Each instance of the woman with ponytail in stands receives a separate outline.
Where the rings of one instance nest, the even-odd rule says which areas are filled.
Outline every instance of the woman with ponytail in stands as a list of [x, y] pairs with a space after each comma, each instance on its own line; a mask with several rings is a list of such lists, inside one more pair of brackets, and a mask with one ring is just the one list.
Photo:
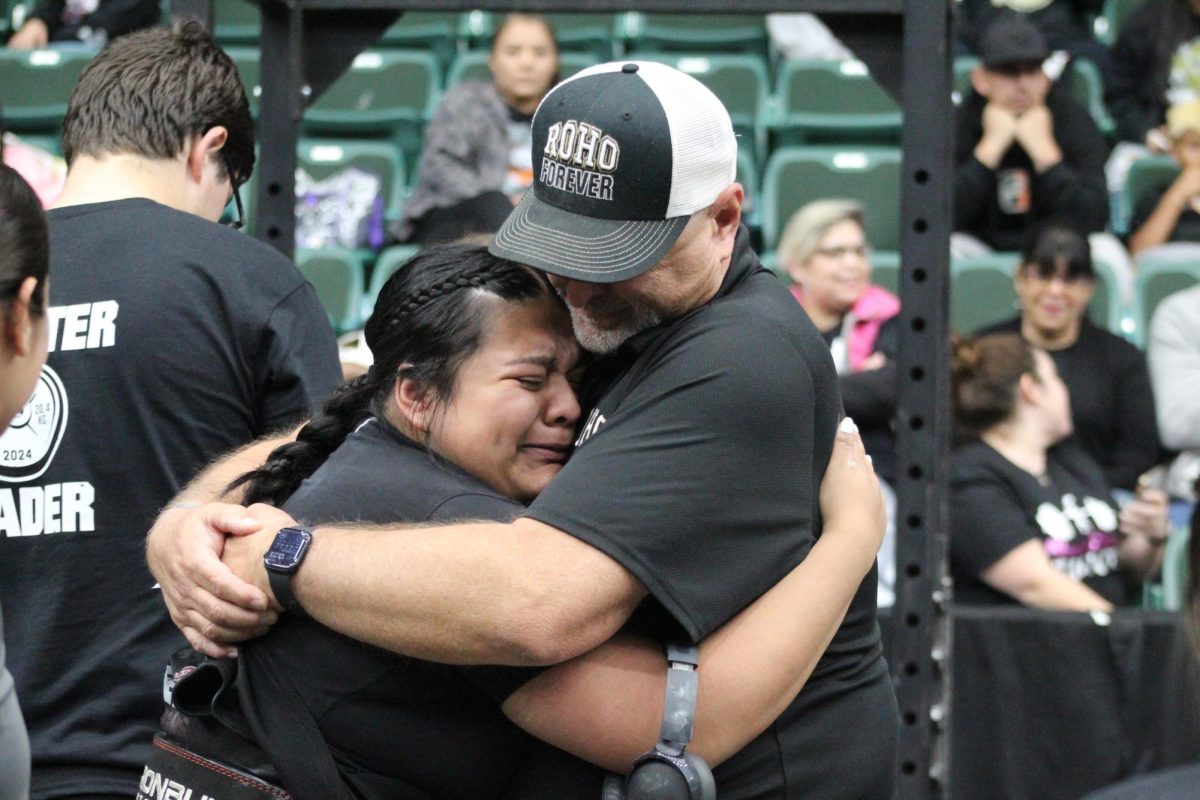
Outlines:
[[[164, 722], [169, 742], [283, 785], [294, 798], [405, 798], [599, 798], [604, 769], [624, 773], [656, 740], [665, 686], [664, 645], [624, 632], [590, 653], [549, 669], [451, 666], [393, 654], [352, 640], [299, 613], [285, 613], [267, 635], [240, 645], [235, 689], [192, 703], [189, 680], [182, 680]], [[270, 502], [309, 525], [346, 521], [427, 523], [470, 519], [509, 520], [546, 486], [567, 460], [581, 412], [572, 385], [581, 358], [566, 309], [540, 272], [491, 256], [484, 247], [428, 247], [388, 280], [364, 332], [376, 361], [368, 373], [343, 386], [296, 436], [233, 485], [245, 487], [245, 502]], [[803, 686], [875, 558], [885, 521], [878, 483], [852, 424], [842, 431], [820, 491], [824, 532], [804, 562], [700, 646], [700, 703], [690, 750], [718, 764], [764, 730]], [[181, 717], [174, 709], [202, 708], [201, 716]]]
[[[16, 419], [19, 427], [29, 422], [23, 408], [35, 389], [47, 354], [48, 328], [45, 312], [48, 298], [48, 235], [46, 221], [39, 202], [33, 191], [15, 171], [0, 164], [0, 434]], [[29, 744], [12, 678], [5, 666], [2, 617], [0, 620], [0, 797], [24, 800], [29, 794], [30, 761]]]
[[1168, 532], [1166, 495], [1159, 490], [1142, 488], [1126, 506], [1118, 510], [1101, 468], [1087, 452], [1065, 440], [1073, 429], [1068, 391], [1049, 355], [1010, 332], [955, 342], [952, 355], [953, 410], [956, 433], [962, 443], [953, 453], [951, 479], [951, 566], [957, 601], [976, 604], [1017, 603], [1040, 608], [1083, 611], [1106, 610], [1135, 601], [1137, 585], [1158, 569]]

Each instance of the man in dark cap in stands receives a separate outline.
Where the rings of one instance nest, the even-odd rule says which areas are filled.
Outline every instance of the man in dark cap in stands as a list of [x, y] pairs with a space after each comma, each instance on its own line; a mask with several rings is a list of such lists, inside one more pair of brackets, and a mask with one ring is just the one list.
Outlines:
[[1040, 32], [1024, 16], [1012, 14], [1000, 17], [985, 33], [980, 44], [981, 64], [971, 73], [972, 91], [958, 110], [954, 227], [954, 252], [966, 255], [993, 250], [1018, 251], [1032, 231], [1052, 220], [1066, 223], [1086, 234], [1104, 230], [1108, 217], [1108, 199], [1103, 171], [1108, 147], [1087, 110], [1073, 100], [1063, 86], [1055, 86], [1042, 68], [1049, 51]]

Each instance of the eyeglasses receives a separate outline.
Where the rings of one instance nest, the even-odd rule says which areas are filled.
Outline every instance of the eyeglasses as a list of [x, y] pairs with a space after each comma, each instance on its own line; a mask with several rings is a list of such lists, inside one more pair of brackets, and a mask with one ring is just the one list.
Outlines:
[[864, 244], [855, 246], [842, 246], [822, 248], [818, 248], [815, 252], [819, 255], [833, 259], [841, 259], [848, 255], [853, 255], [858, 258], [865, 258], [870, 256], [873, 251], [869, 245]]
[[232, 168], [226, 159], [225, 164], [226, 172], [230, 182], [232, 198], [235, 206], [236, 215], [233, 219], [223, 222], [223, 224], [235, 230], [239, 230], [243, 228], [245, 224], [245, 220], [244, 207], [240, 197], [239, 187], [245, 182], [240, 177]]
[[239, 188], [239, 182], [230, 174], [230, 181], [232, 189], [232, 198], [235, 206], [236, 216], [223, 224], [235, 230], [239, 230], [243, 228], [245, 223], [245, 217], [243, 204], [240, 197]]

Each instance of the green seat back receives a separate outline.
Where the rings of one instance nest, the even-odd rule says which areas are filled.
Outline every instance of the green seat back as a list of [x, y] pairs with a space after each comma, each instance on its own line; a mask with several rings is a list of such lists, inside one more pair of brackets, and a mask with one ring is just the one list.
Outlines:
[[26, 51], [0, 49], [0, 94], [6, 126], [16, 132], [55, 133], [61, 129], [70, 96], [83, 69], [95, 54], [94, 50], [53, 49]]
[[1178, 174], [1180, 170], [1179, 164], [1169, 155], [1155, 155], [1139, 159], [1131, 165], [1124, 185], [1119, 195], [1117, 215], [1118, 219], [1114, 219], [1114, 229], [1120, 233], [1131, 233], [1132, 217], [1140, 198], [1145, 194], [1173, 180]]
[[322, 130], [346, 133], [390, 132], [398, 125], [423, 123], [433, 114], [440, 96], [441, 70], [433, 56], [426, 52], [373, 50], [360, 53], [349, 68], [305, 113], [305, 128], [311, 132]]
[[763, 190], [763, 236], [765, 248], [772, 249], [778, 244], [778, 237], [792, 214], [806, 203], [819, 199], [844, 198], [856, 200], [865, 208], [867, 240], [878, 250], [899, 250], [900, 227], [899, 204], [900, 172], [900, 152], [898, 148], [880, 147], [846, 148], [827, 146], [798, 146], [777, 150], [768, 161], [764, 175]]
[[781, 66], [772, 103], [773, 112], [769, 122], [777, 143], [784, 145], [811, 142], [850, 141], [854, 142], [879, 141], [898, 142], [902, 120], [901, 110], [892, 97], [872, 78], [864, 62], [851, 59], [840, 61], [818, 60], [787, 60]]
[[1135, 285], [1134, 316], [1139, 343], [1144, 342], [1148, 336], [1149, 326], [1156, 308], [1166, 297], [1200, 283], [1200, 261], [1182, 261], [1176, 258], [1149, 256], [1138, 258], [1138, 272]]
[[381, 180], [381, 191], [386, 203], [386, 215], [388, 219], [398, 219], [404, 203], [405, 171], [403, 156], [391, 142], [381, 141], [304, 139], [299, 142], [297, 149], [297, 166], [305, 171], [313, 179], [322, 180], [347, 168], [353, 167], [378, 176]]
[[221, 45], [258, 45], [261, 29], [261, 12], [259, 4], [245, 0], [213, 0], [214, 37]]
[[326, 311], [335, 330], [340, 334], [360, 327], [363, 292], [363, 267], [361, 255], [353, 251], [334, 249], [315, 249], [297, 251], [297, 266], [306, 279], [314, 286], [319, 299]]
[[1020, 260], [1018, 253], [996, 253], [990, 255], [971, 258], [956, 258], [952, 260], [950, 294], [951, 301], [950, 322], [952, 330], [961, 334], [972, 334], [985, 327], [1017, 315], [1017, 300], [1013, 282], [1014, 269]]
[[381, 252], [372, 270], [365, 306], [366, 315], [370, 314], [383, 286], [392, 275], [412, 258], [420, 249], [418, 245], [407, 244], [389, 246]]
[[681, 14], [629, 12], [618, 19], [617, 34], [630, 52], [668, 50], [697, 51], [720, 51], [766, 55], [768, 50], [768, 36], [763, 15], [749, 14]]

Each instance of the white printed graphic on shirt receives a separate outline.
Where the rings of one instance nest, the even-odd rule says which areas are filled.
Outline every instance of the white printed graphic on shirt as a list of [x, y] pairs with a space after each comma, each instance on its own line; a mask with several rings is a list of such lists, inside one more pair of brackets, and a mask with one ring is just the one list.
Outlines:
[[65, 432], [68, 416], [68, 404], [66, 392], [61, 379], [50, 366], [45, 365], [32, 395], [0, 438], [0, 481], [20, 483], [33, 480], [41, 476], [49, 466]]
[[1095, 576], [1105, 576], [1118, 570], [1119, 539], [1116, 533], [1118, 522], [1117, 515], [1109, 504], [1088, 495], [1079, 500], [1072, 492], [1062, 495], [1061, 505], [1057, 506], [1050, 502], [1044, 502], [1038, 507], [1035, 517], [1037, 524], [1046, 537], [1043, 541], [1044, 550], [1057, 569], [1079, 580]]

